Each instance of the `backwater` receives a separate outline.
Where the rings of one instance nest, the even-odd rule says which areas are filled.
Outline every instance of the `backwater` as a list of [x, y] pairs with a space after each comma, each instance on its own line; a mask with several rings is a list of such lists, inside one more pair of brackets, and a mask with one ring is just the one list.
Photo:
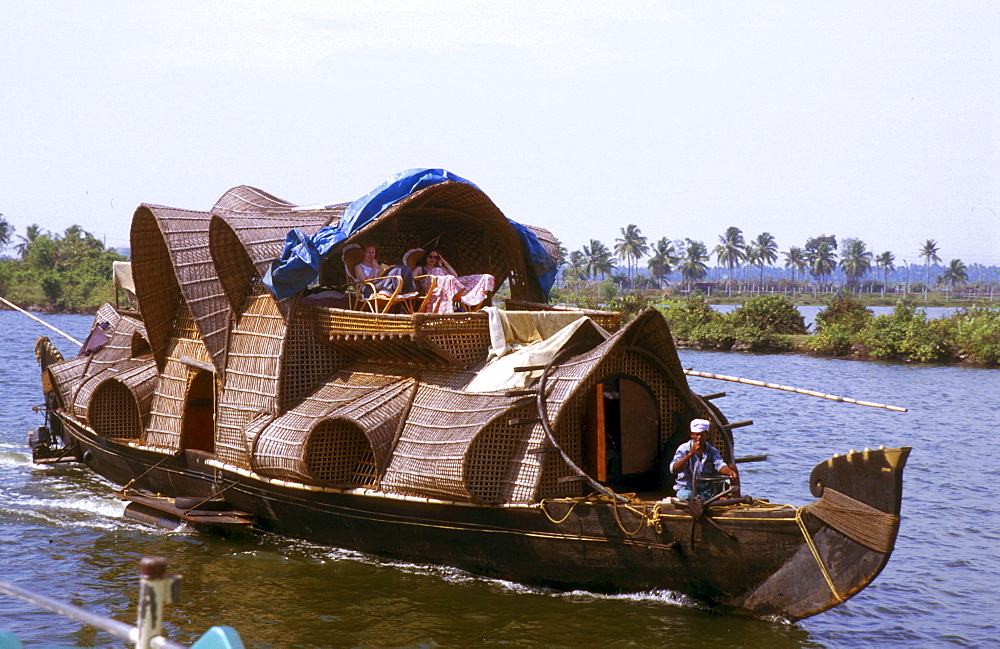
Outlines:
[[[0, 577], [130, 623], [135, 621], [139, 558], [156, 554], [168, 557], [171, 571], [184, 574], [183, 601], [167, 608], [165, 625], [172, 640], [189, 643], [214, 624], [236, 627], [248, 647], [721, 647], [998, 646], [1000, 602], [995, 593], [1000, 574], [1000, 517], [996, 512], [1000, 474], [994, 446], [1000, 397], [1000, 370], [851, 361], [796, 356], [681, 351], [683, 367], [750, 378], [910, 408], [903, 414], [708, 379], [690, 379], [698, 393], [727, 392], [716, 401], [732, 420], [753, 419], [756, 425], [735, 430], [738, 455], [769, 454], [769, 461], [742, 465], [744, 492], [799, 506], [811, 501], [807, 480], [812, 467], [837, 452], [881, 445], [914, 447], [904, 477], [902, 524], [895, 551], [883, 573], [867, 589], [838, 608], [794, 624], [715, 614], [670, 591], [611, 597], [579, 592], [559, 593], [474, 577], [448, 568], [403, 564], [263, 533], [227, 539], [182, 528], [170, 532], [126, 519], [111, 485], [77, 465], [35, 466], [25, 436], [44, 419], [31, 408], [41, 401], [33, 349], [37, 336], [48, 335], [65, 353], [76, 350], [72, 344], [20, 314], [0, 310]], [[18, 633], [27, 646], [124, 646], [112, 637], [0, 595], [0, 628]], [[41, 316], [82, 341], [93, 321], [89, 316]]]

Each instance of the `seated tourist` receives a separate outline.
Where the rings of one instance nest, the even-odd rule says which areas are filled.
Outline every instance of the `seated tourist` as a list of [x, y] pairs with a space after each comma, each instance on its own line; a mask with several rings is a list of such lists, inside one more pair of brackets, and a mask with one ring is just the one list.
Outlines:
[[[370, 298], [373, 293], [372, 284], [381, 297], [389, 298], [395, 292], [398, 284], [402, 283], [397, 297], [405, 297], [418, 294], [413, 276], [413, 271], [405, 264], [390, 267], [383, 273], [379, 271], [382, 267], [377, 260], [377, 247], [373, 244], [367, 244], [362, 247], [364, 255], [361, 262], [354, 267], [353, 271], [354, 281], [359, 282], [372, 280], [370, 285], [365, 285], [362, 290], [362, 296], [366, 299]], [[391, 279], [396, 276], [400, 279]]]
[[483, 303], [494, 288], [495, 280], [491, 274], [479, 274], [459, 276], [453, 267], [444, 258], [439, 249], [430, 247], [426, 252], [421, 266], [414, 271], [419, 275], [435, 276], [436, 280], [431, 288], [431, 277], [426, 277], [421, 280], [421, 286], [425, 292], [430, 291], [423, 310], [427, 312], [440, 313], [454, 313], [455, 303], [460, 302], [470, 310], [474, 310]]

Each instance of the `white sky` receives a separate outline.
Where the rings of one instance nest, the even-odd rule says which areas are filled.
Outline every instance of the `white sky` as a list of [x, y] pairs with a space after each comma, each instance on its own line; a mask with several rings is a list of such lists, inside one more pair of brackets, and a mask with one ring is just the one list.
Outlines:
[[821, 233], [860, 238], [872, 249], [919, 264], [918, 249], [927, 238], [938, 241], [941, 258], [1000, 265], [1000, 2], [629, 2], [333, 2], [328, 0], [257, 2], [67, 2], [0, 0], [0, 210], [20, 235], [31, 222], [56, 232], [77, 223], [117, 246], [126, 245], [132, 212], [142, 202], [206, 211], [228, 188], [246, 183], [298, 204], [354, 200], [400, 169], [441, 166], [478, 184], [511, 219], [550, 228], [571, 251], [595, 237], [611, 247], [621, 227], [634, 222], [649, 239], [691, 237], [713, 248], [728, 225], [741, 227], [748, 239], [769, 230], [783, 251]]

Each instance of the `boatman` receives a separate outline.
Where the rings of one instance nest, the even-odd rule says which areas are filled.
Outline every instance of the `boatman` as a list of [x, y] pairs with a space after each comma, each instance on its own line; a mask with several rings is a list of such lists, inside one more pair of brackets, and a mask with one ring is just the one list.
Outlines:
[[675, 483], [676, 497], [685, 500], [690, 499], [696, 495], [693, 481], [697, 479], [697, 495], [704, 499], [712, 498], [717, 491], [715, 482], [701, 480], [702, 477], [709, 477], [719, 473], [732, 477], [734, 485], [738, 484], [738, 473], [735, 465], [727, 465], [718, 450], [704, 439], [711, 423], [704, 419], [693, 419], [690, 424], [690, 440], [680, 445], [675, 453], [671, 466], [671, 472], [677, 475]]

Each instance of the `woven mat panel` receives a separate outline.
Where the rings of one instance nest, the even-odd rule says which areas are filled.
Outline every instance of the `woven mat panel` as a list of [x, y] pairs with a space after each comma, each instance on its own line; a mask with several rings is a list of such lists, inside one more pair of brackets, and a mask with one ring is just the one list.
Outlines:
[[509, 409], [491, 422], [475, 437], [466, 455], [464, 472], [466, 487], [473, 501], [486, 504], [523, 503], [533, 502], [541, 469], [540, 454], [528, 453], [529, 449], [541, 447], [544, 434], [541, 425], [512, 424], [511, 420], [537, 417], [537, 410], [533, 400], [527, 404]]
[[89, 360], [89, 357], [77, 357], [51, 364], [47, 369], [51, 383], [55, 388], [61, 406], [69, 412], [72, 412], [73, 398], [85, 374], [86, 367]]
[[109, 340], [105, 345], [93, 353], [85, 357], [89, 360], [84, 364], [85, 380], [94, 377], [113, 365], [132, 357], [132, 334], [143, 330], [141, 322], [135, 318], [115, 315], [109, 319], [95, 319], [95, 325], [100, 322], [108, 322], [110, 326], [104, 331]]
[[413, 379], [361, 371], [338, 372], [338, 374], [291, 410], [278, 417], [251, 443], [254, 450], [253, 465], [255, 470], [263, 475], [312, 483], [328, 483], [327, 479], [309, 469], [312, 463], [322, 467], [338, 461], [322, 457], [322, 452], [337, 452], [328, 441], [316, 447], [314, 456], [309, 458], [305, 453], [313, 432], [322, 422], [335, 419], [349, 421], [366, 435], [366, 444], [377, 465], [382, 465], [399, 425], [400, 418], [405, 415], [415, 383]]
[[165, 352], [166, 356], [158, 385], [153, 395], [148, 426], [143, 437], [143, 444], [171, 451], [180, 449], [186, 399], [189, 385], [195, 369], [180, 360], [185, 357], [211, 364], [212, 359], [206, 346], [200, 338], [200, 333], [186, 305], [182, 303], [179, 307]]
[[321, 318], [315, 309], [307, 307], [297, 309], [290, 322], [280, 374], [279, 392], [281, 396], [280, 410], [284, 411], [291, 408], [302, 399], [313, 392], [337, 370], [345, 366], [353, 357], [336, 348], [332, 347], [317, 336], [317, 321]]
[[408, 418], [382, 481], [383, 489], [399, 493], [471, 501], [473, 497], [466, 486], [465, 460], [469, 447], [475, 437], [485, 426], [511, 409], [515, 399], [501, 395], [487, 394], [471, 394], [422, 383], [418, 389]]
[[287, 325], [270, 294], [249, 297], [244, 311], [237, 319], [230, 334], [227, 364], [217, 410], [216, 452], [223, 460], [244, 468], [250, 469], [250, 454], [244, 430], [254, 418], [263, 413], [278, 415], [280, 362], [284, 347]]

